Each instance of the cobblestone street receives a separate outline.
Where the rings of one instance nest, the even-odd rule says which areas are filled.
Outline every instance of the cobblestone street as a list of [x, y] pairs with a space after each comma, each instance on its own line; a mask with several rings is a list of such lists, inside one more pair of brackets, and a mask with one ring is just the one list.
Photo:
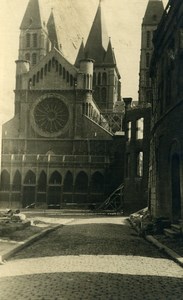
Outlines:
[[91, 299], [115, 300], [120, 299], [171, 299], [183, 299], [183, 269], [146, 241], [138, 236], [135, 231], [131, 228], [127, 220], [121, 217], [98, 217], [96, 218], [84, 218], [76, 219], [71, 223], [51, 233], [20, 252], [4, 265], [0, 266], [0, 288], [1, 292], [0, 297], [1, 300], [37, 300], [41, 299], [47, 300], [58, 299], [71, 300], [80, 299], [84, 300]]

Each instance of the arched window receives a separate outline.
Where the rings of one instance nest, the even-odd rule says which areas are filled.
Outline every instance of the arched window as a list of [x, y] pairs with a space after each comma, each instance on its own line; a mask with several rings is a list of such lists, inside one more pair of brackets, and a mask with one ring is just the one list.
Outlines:
[[150, 81], [149, 72], [146, 72], [146, 86], [149, 87], [150, 83]]
[[88, 177], [86, 173], [82, 171], [77, 175], [75, 183], [75, 191], [78, 192], [87, 192], [88, 188]]
[[26, 175], [24, 180], [24, 184], [36, 184], [36, 176], [34, 172], [30, 170], [29, 170]]
[[40, 72], [38, 70], [37, 75], [36, 81], [39, 82]]
[[63, 68], [63, 78], [64, 80], [66, 76], [66, 72], [64, 66]]
[[93, 86], [96, 86], [96, 73], [94, 71], [93, 76]]
[[73, 190], [73, 176], [71, 172], [69, 171], [68, 171], [65, 177], [64, 182], [63, 190], [66, 192], [72, 192]]
[[106, 85], [107, 83], [107, 73], [105, 71], [102, 75], [102, 85]]
[[70, 76], [68, 70], [67, 73], [67, 83], [69, 83]]
[[89, 89], [92, 89], [92, 86], [93, 78], [91, 74], [89, 77]]
[[43, 68], [41, 68], [40, 78], [43, 79]]
[[148, 49], [150, 47], [151, 37], [151, 32], [149, 31], [147, 31], [146, 36], [146, 45]]
[[25, 60], [30, 61], [30, 53], [26, 53], [25, 56]]
[[34, 66], [37, 62], [37, 57], [36, 53], [33, 53], [32, 56], [32, 63]]
[[62, 66], [63, 65], [59, 64], [59, 74], [61, 77], [62, 73]]
[[51, 59], [48, 64], [48, 72], [52, 71], [51, 70]]
[[70, 75], [70, 86], [73, 86], [73, 77], [74, 76]]
[[10, 188], [10, 175], [8, 171], [7, 170], [3, 170], [1, 174], [1, 190], [4, 191], [8, 191]]
[[84, 89], [86, 89], [86, 74], [84, 74]]
[[99, 71], [98, 76], [98, 85], [102, 84], [101, 83], [101, 73]]
[[36, 78], [35, 74], [33, 77], [32, 84], [34, 86], [35, 86]]
[[30, 33], [27, 33], [26, 36], [26, 47], [29, 48], [30, 46]]
[[96, 172], [92, 175], [91, 182], [91, 191], [94, 192], [103, 192], [104, 190], [104, 177], [100, 172]]
[[47, 63], [44, 68], [44, 74], [46, 77], [47, 73]]
[[56, 59], [55, 64], [55, 71], [58, 72], [58, 61]]
[[146, 67], [149, 67], [150, 63], [150, 54], [148, 53], [146, 53]]
[[55, 58], [53, 56], [52, 61], [52, 66], [54, 69], [55, 63]]
[[107, 91], [105, 87], [104, 86], [101, 90], [101, 98], [102, 102], [106, 102], [107, 95]]
[[34, 33], [33, 36], [33, 47], [36, 48], [37, 46], [37, 33]]
[[85, 111], [86, 115], [89, 115], [89, 106], [87, 102], [86, 104], [86, 113]]
[[53, 172], [49, 180], [49, 184], [57, 184], [55, 185], [61, 184], [62, 180], [62, 178], [61, 174], [57, 171], [56, 171], [54, 172]]
[[19, 171], [17, 170], [14, 176], [12, 188], [13, 191], [20, 191], [21, 189], [21, 175]]
[[38, 182], [38, 191], [46, 191], [47, 181], [47, 176], [45, 172], [43, 171], [42, 171], [39, 177]]
[[90, 89], [89, 75], [88, 73], [86, 79], [87, 80], [86, 84], [86, 88], [89, 89]]

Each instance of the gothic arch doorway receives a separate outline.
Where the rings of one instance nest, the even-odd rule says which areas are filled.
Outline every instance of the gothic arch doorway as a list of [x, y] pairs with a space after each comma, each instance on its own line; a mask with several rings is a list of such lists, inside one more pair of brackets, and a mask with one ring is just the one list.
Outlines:
[[180, 176], [180, 158], [178, 154], [173, 154], [171, 160], [171, 179], [172, 197], [172, 221], [174, 222], [178, 222], [178, 221], [181, 217], [181, 195]]
[[60, 209], [61, 203], [61, 188], [62, 178], [61, 174], [57, 171], [54, 171], [50, 177], [49, 181], [48, 196], [48, 208], [51, 209]]

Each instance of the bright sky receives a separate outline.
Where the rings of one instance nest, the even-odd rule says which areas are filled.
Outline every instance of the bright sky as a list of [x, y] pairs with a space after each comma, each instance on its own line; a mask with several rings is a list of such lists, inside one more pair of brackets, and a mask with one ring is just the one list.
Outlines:
[[[105, 17], [107, 30], [109, 35], [112, 39], [112, 43], [115, 51], [118, 66], [122, 79], [122, 97], [131, 97], [136, 101], [138, 97], [138, 84], [139, 62], [140, 54], [141, 32], [141, 25], [148, 1], [149, 0], [102, 0], [103, 13]], [[0, 131], [0, 137], [1, 135], [1, 124], [13, 117], [14, 107], [14, 95], [13, 91], [15, 86], [15, 61], [18, 57], [19, 37], [19, 29], [28, 1], [29, 0], [1, 0], [0, 21], [0, 41], [1, 39], [0, 48]], [[74, 0], [83, 11], [85, 9], [86, 17], [90, 19], [91, 25], [98, 5], [98, 0]], [[52, 4], [52, 0], [40, 0], [48, 4]], [[163, 0], [165, 6], [167, 4], [168, 0]], [[65, 1], [63, 0], [53, 0], [55, 1]]]

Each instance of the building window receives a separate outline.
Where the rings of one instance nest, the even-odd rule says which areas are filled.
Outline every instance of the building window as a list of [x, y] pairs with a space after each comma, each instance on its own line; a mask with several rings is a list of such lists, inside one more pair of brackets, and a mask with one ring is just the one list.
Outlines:
[[41, 68], [40, 78], [43, 79], [43, 68]]
[[96, 73], [94, 71], [93, 76], [93, 86], [96, 86]]
[[63, 69], [63, 78], [64, 80], [66, 76], [66, 72], [64, 67]]
[[47, 63], [44, 68], [44, 74], [46, 77], [47, 73]]
[[144, 135], [144, 118], [139, 118], [141, 119], [137, 120], [136, 125], [136, 139], [143, 139]]
[[26, 47], [30, 47], [30, 33], [27, 33], [26, 36]]
[[67, 72], [67, 83], [69, 83], [69, 80], [70, 76], [68, 70]]
[[37, 34], [35, 32], [33, 35], [33, 47], [37, 47]]
[[48, 72], [52, 71], [51, 70], [51, 59], [48, 64]]
[[147, 48], [150, 48], [151, 42], [151, 32], [149, 31], [147, 31], [146, 40], [146, 44]]
[[131, 140], [131, 129], [132, 125], [131, 127], [132, 123], [130, 122], [128, 122], [127, 125], [127, 139], [130, 140]]
[[37, 84], [39, 82], [40, 74], [39, 70], [37, 73], [37, 79], [36, 77]]
[[146, 53], [146, 67], [148, 68], [150, 64], [150, 54], [148, 53]]
[[150, 81], [149, 72], [146, 72], [146, 87], [149, 87], [150, 85]]
[[37, 57], [36, 53], [33, 53], [32, 56], [32, 63], [34, 66], [37, 62]]
[[107, 75], [105, 71], [102, 75], [102, 85], [106, 85], [107, 83]]
[[137, 153], [136, 168], [136, 174], [138, 177], [142, 177], [143, 175], [143, 153], [142, 151], [138, 153]]
[[25, 60], [30, 61], [30, 53], [26, 53], [25, 56]]
[[102, 84], [101, 83], [101, 73], [99, 71], [98, 76], [98, 85]]
[[103, 87], [101, 91], [101, 96], [102, 102], [106, 103], [107, 93], [107, 91], [105, 87]]

